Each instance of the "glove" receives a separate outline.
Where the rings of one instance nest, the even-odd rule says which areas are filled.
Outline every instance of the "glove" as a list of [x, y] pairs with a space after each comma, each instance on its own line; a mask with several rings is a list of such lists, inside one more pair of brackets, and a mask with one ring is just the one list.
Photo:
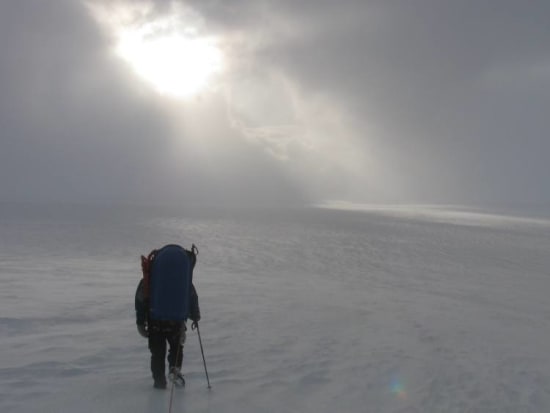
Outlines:
[[138, 332], [142, 337], [147, 338], [148, 336], [148, 329], [146, 324], [137, 324], [137, 328]]
[[200, 320], [193, 320], [192, 324], [191, 325], [192, 330], [194, 330], [198, 328], [198, 321]]

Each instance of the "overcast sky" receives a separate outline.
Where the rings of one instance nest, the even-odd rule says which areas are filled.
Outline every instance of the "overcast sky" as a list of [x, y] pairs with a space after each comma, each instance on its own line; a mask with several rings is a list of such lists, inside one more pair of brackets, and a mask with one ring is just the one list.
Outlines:
[[[248, 204], [289, 204], [320, 201], [446, 203], [474, 204], [550, 202], [550, 3], [546, 0], [417, 0], [305, 1], [200, 0], [184, 2], [134, 2], [58, 0], [10, 0], [0, 2], [0, 201], [45, 201]], [[177, 36], [206, 44], [217, 53], [215, 67], [204, 66], [202, 73], [213, 72], [199, 84], [185, 68], [176, 70], [195, 89], [185, 97], [170, 94], [178, 81], [163, 73], [164, 91], [143, 74], [145, 65], [156, 59], [136, 48], [142, 67], [121, 53], [121, 33], [141, 33], [148, 40]], [[188, 68], [201, 56], [176, 44], [168, 51]], [[174, 66], [169, 59], [162, 67]]]

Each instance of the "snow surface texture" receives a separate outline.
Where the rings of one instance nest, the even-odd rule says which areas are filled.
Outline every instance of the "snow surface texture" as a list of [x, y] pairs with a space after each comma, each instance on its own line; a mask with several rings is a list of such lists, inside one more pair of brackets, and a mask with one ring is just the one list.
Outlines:
[[200, 253], [195, 278], [203, 316], [200, 326], [212, 388], [207, 388], [196, 331], [188, 334], [183, 368], [188, 386], [175, 392], [173, 412], [499, 412], [550, 412], [550, 221], [512, 218], [425, 208], [421, 214], [401, 208], [376, 208], [364, 211], [316, 209], [285, 211], [202, 211], [171, 213], [164, 211], [73, 207], [45, 208], [2, 206], [0, 219], [0, 412], [167, 412], [171, 392], [152, 389], [147, 342], [136, 333], [133, 305], [134, 291], [140, 276], [139, 255], [170, 242], [199, 245]]

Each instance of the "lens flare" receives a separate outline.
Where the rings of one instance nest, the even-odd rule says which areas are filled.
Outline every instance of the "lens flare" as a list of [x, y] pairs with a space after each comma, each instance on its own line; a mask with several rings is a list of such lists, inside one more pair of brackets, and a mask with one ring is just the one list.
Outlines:
[[399, 378], [393, 378], [390, 384], [390, 389], [391, 393], [395, 395], [400, 399], [405, 400], [407, 397], [407, 392], [405, 391], [405, 387], [401, 380], [397, 379]]

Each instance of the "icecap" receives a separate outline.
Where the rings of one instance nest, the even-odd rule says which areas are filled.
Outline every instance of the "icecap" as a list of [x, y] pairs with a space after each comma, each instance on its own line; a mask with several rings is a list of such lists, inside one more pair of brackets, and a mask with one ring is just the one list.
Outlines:
[[189, 333], [183, 365], [188, 387], [175, 390], [172, 412], [499, 412], [550, 412], [550, 222], [444, 208], [368, 208], [358, 211], [325, 209], [269, 210], [167, 210], [70, 206], [61, 207], [2, 205], [0, 211], [0, 412], [168, 412], [171, 392], [152, 389], [147, 344], [136, 332], [132, 297], [140, 277], [139, 255], [167, 243], [197, 244], [200, 251], [195, 277], [203, 318], [200, 325], [212, 390], [208, 390], [197, 335]]

